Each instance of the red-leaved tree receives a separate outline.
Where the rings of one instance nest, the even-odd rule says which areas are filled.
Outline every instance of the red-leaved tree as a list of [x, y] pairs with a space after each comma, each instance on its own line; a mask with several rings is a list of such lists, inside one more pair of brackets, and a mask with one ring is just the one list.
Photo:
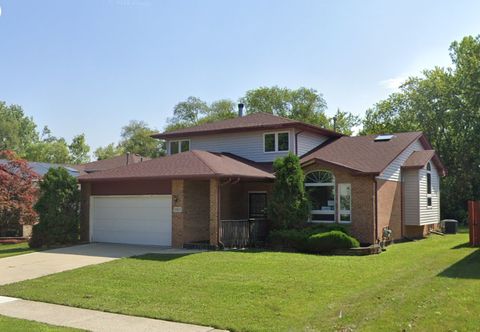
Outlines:
[[18, 229], [20, 225], [29, 225], [34, 224], [37, 220], [37, 215], [33, 207], [37, 199], [37, 187], [36, 182], [39, 178], [37, 174], [30, 169], [26, 161], [18, 158], [13, 151], [0, 151], [0, 158], [9, 160], [5, 163], [0, 163], [0, 236], [6, 236], [8, 230], [14, 229]]

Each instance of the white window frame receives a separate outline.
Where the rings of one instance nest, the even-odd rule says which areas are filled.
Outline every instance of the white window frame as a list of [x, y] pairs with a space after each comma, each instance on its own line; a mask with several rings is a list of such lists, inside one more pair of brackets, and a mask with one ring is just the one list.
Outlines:
[[[334, 210], [310, 210], [310, 223], [324, 223], [331, 224], [336, 223], [336, 216], [337, 212], [336, 199], [337, 196], [336, 191], [337, 190], [335, 180], [335, 176], [332, 171], [320, 169], [322, 170], [314, 170], [304, 175], [306, 176], [311, 173], [318, 172], [329, 172], [332, 176], [333, 182], [323, 183], [305, 183], [305, 187], [333, 187], [333, 192]], [[311, 217], [313, 214], [318, 215], [333, 215], [335, 220], [313, 220]]]
[[[290, 132], [288, 131], [281, 131], [277, 132], [269, 132], [263, 133], [263, 152], [266, 153], [271, 153], [286, 152], [290, 151]], [[278, 147], [278, 135], [280, 134], [287, 134], [288, 136], [288, 146], [287, 150], [279, 150]], [[271, 135], [273, 134], [274, 136], [274, 151], [265, 151], [265, 136], [267, 135]]]
[[191, 140], [189, 139], [182, 139], [180, 140], [172, 140], [168, 142], [168, 150], [170, 155], [172, 155], [171, 150], [171, 144], [176, 142], [177, 144], [178, 142], [178, 153], [186, 152], [186, 151], [182, 151], [181, 144], [182, 146], [182, 142], [188, 141], [189, 143], [189, 150], [186, 150], [189, 151], [191, 150]]
[[[426, 205], [427, 209], [432, 209], [433, 207], [433, 201], [432, 194], [433, 190], [432, 177], [432, 167], [430, 162], [428, 162], [426, 168], [426, 187], [427, 185], [426, 192]], [[429, 189], [428, 177], [430, 177], [430, 187]], [[429, 206], [429, 198], [431, 203]], [[428, 192], [430, 188], [430, 193], [428, 193]]]
[[[352, 187], [351, 183], [339, 183], [338, 186], [338, 222], [341, 224], [350, 224], [352, 221]], [[350, 210], [341, 210], [341, 187], [343, 186], [349, 186], [350, 188], [350, 203], [349, 201]], [[342, 221], [341, 219], [341, 215], [344, 214], [348, 214], [350, 217], [348, 221]]]

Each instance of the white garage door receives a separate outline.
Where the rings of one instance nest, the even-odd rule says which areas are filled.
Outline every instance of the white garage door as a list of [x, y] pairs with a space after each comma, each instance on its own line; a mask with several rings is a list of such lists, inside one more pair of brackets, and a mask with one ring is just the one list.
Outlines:
[[166, 195], [144, 196], [140, 195], [138, 196], [92, 196], [91, 205], [91, 241], [96, 242], [125, 243], [129, 244], [160, 245], [171, 246], [172, 216], [171, 208], [172, 204], [171, 195]]

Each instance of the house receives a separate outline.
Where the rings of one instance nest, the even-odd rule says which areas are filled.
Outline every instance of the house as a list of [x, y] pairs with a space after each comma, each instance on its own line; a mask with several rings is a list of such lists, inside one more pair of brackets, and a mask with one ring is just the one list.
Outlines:
[[349, 228], [351, 233], [363, 243], [375, 243], [381, 240], [385, 230], [390, 229], [395, 239], [423, 236], [440, 221], [440, 177], [445, 175], [445, 169], [424, 135], [418, 132], [350, 137], [309, 124], [264, 113], [258, 113], [230, 119], [154, 135], [152, 136], [166, 141], [167, 156], [81, 176], [79, 180], [82, 186], [82, 238], [89, 241], [158, 245], [181, 247], [189, 243], [206, 242], [213, 246], [225, 244], [228, 229], [251, 220], [264, 220], [266, 207], [275, 177], [272, 170], [272, 161], [291, 152], [301, 157], [302, 167], [306, 175], [305, 186], [311, 198], [312, 207], [310, 223], [340, 223]]
[[[62, 167], [66, 169], [69, 174], [75, 177], [79, 177], [80, 173], [78, 169], [77, 169], [72, 166], [61, 164], [50, 163], [42, 162], [31, 162], [27, 161], [27, 163], [30, 169], [37, 174], [40, 178], [44, 176], [48, 171], [51, 168], [57, 168]], [[8, 164], [9, 160], [5, 159], [0, 159], [0, 165], [4, 165]]]
[[130, 164], [142, 162], [150, 159], [151, 158], [141, 156], [141, 155], [133, 153], [127, 153], [122, 155], [106, 159], [99, 160], [87, 163], [71, 166], [79, 171], [82, 175], [86, 173], [90, 173], [112, 169], [118, 167], [125, 166]]

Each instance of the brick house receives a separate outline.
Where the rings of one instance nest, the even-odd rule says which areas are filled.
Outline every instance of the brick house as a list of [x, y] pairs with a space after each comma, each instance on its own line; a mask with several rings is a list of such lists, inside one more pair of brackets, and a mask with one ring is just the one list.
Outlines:
[[82, 238], [87, 241], [159, 245], [181, 247], [189, 243], [206, 242], [213, 246], [225, 244], [225, 229], [236, 223], [266, 219], [265, 210], [275, 177], [272, 170], [272, 161], [291, 152], [299, 156], [306, 176], [305, 185], [312, 204], [310, 223], [340, 223], [349, 228], [351, 233], [363, 243], [377, 243], [381, 238], [385, 228], [390, 228], [395, 239], [423, 236], [440, 221], [440, 177], [445, 175], [445, 169], [424, 135], [418, 132], [350, 137], [309, 124], [264, 113], [259, 113], [154, 135], [152, 136], [166, 141], [167, 156], [84, 175], [79, 178], [82, 188]]

